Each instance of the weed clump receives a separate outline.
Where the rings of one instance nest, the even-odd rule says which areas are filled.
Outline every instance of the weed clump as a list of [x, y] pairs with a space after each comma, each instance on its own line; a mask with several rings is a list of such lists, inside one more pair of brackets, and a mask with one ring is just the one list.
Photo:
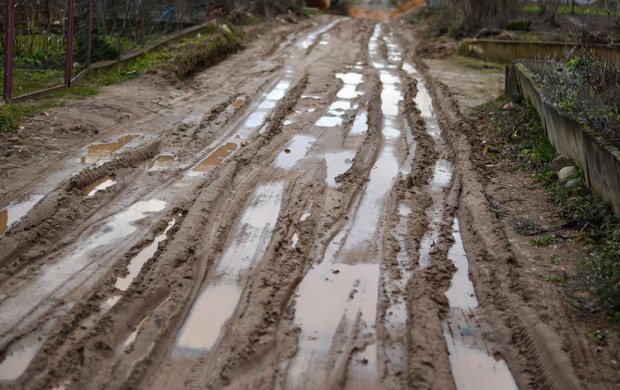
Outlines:
[[607, 58], [603, 60], [596, 60], [584, 50], [584, 52], [565, 61], [553, 61], [538, 62], [533, 68], [536, 77], [542, 86], [544, 96], [560, 110], [572, 118], [581, 122], [596, 136], [600, 136], [607, 142], [620, 148], [620, 63], [612, 58]]
[[[568, 280], [563, 277], [548, 276], [544, 279], [580, 292], [574, 295], [581, 307], [596, 311], [604, 311], [613, 319], [620, 320], [620, 216], [614, 214], [609, 205], [586, 187], [583, 171], [577, 167], [579, 177], [575, 186], [568, 186], [558, 181], [558, 175], [551, 167], [551, 162], [555, 156], [555, 152], [544, 133], [539, 117], [531, 105], [526, 102], [519, 104], [510, 103], [503, 97], [478, 108], [491, 120], [495, 139], [484, 146], [483, 154], [492, 159], [507, 159], [516, 162], [517, 170], [533, 172], [532, 181], [540, 184], [542, 189], [549, 194], [549, 198], [552, 202], [552, 213], [558, 215], [563, 221], [561, 228], [570, 228], [576, 231], [574, 238], [582, 244], [587, 253], [579, 261], [579, 271], [575, 278]], [[514, 230], [523, 235], [538, 235], [552, 230], [542, 228], [536, 221], [521, 215], [513, 223]], [[557, 236], [547, 235], [529, 241], [530, 245], [541, 247], [556, 244]]]

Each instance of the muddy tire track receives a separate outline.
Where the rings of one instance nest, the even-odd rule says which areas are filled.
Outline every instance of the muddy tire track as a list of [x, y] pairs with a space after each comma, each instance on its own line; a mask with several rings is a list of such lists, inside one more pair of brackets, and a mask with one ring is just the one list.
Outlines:
[[[15, 379], [0, 378], [0, 388], [159, 389], [178, 388], [333, 389], [459, 389], [459, 367], [450, 343], [460, 338], [455, 312], [464, 314], [468, 333], [485, 332], [477, 339], [482, 355], [506, 366], [521, 388], [579, 388], [566, 347], [567, 343], [528, 307], [518, 283], [520, 265], [487, 200], [483, 170], [474, 159], [475, 135], [458, 110], [448, 88], [431, 78], [423, 63], [414, 56], [416, 42], [405, 23], [356, 20], [325, 16], [277, 27], [252, 42], [246, 50], [197, 75], [182, 91], [152, 100], [152, 113], [135, 121], [136, 146], [121, 157], [85, 168], [58, 182], [34, 210], [0, 239], [10, 250], [2, 254], [0, 309], [7, 313], [0, 346], [6, 363], [22, 345], [32, 360]], [[27, 292], [59, 268], [69, 276], [81, 257], [89, 259], [83, 281], [62, 284], [22, 313], [10, 303]], [[452, 258], [462, 238], [473, 294], [479, 297], [475, 308], [454, 306], [450, 295], [461, 267]], [[116, 183], [88, 198], [81, 190], [111, 175]], [[151, 169], [155, 156], [166, 156], [169, 166]], [[97, 239], [111, 232], [119, 235], [100, 245]], [[127, 224], [117, 218], [129, 214]]]
[[458, 201], [458, 216], [461, 223], [466, 252], [470, 262], [470, 271], [481, 305], [488, 316], [501, 345], [501, 356], [506, 359], [517, 382], [523, 388], [580, 388], [567, 354], [561, 348], [562, 343], [555, 332], [541, 321], [520, 297], [520, 292], [513, 281], [518, 272], [519, 265], [487, 199], [480, 168], [476, 166], [471, 150], [475, 145], [473, 130], [460, 113], [458, 106], [445, 85], [432, 79], [421, 60], [415, 62], [424, 75], [434, 102], [442, 129], [451, 129], [446, 134], [446, 139], [454, 152], [456, 172], [461, 178], [462, 187]]

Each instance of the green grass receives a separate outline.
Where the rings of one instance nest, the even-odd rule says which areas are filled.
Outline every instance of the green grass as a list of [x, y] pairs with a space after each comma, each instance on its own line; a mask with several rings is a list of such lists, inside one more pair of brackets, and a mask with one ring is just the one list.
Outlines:
[[[602, 16], [616, 16], [619, 12], [609, 12], [604, 10], [585, 7], [579, 6], [575, 6], [574, 10], [575, 14], [586, 14]], [[539, 6], [532, 5], [530, 6], [524, 6], [522, 9], [523, 12], [539, 13], [541, 10]], [[571, 14], [572, 6], [560, 6], [557, 11], [557, 13], [562, 14]]]
[[62, 103], [46, 101], [47, 102], [38, 102], [34, 104], [6, 104], [0, 107], [0, 132], [16, 132], [19, 128], [19, 120], [25, 117], [31, 117], [39, 113], [51, 108], [60, 106]]
[[[0, 107], [0, 132], [15, 132], [19, 127], [19, 121], [24, 118], [33, 116], [49, 108], [62, 106], [64, 100], [84, 98], [98, 94], [102, 87], [121, 83], [137, 77], [156, 66], [163, 66], [181, 78], [188, 77], [198, 68], [221, 58], [231, 50], [240, 48], [239, 37], [244, 35], [239, 29], [233, 28], [233, 33], [204, 34], [199, 37], [184, 40], [160, 52], [148, 52], [141, 56], [128, 66], [124, 68], [115, 68], [110, 70], [90, 71], [80, 80], [69, 88], [64, 89], [41, 96], [31, 100], [27, 103], [18, 103], [6, 104]], [[64, 72], [56, 70], [35, 72], [16, 69], [14, 85], [19, 85], [14, 92], [15, 97], [44, 89], [62, 85], [64, 81]]]
[[538, 247], [543, 247], [550, 246], [556, 243], [557, 239], [553, 236], [549, 235], [537, 239], [533, 239], [529, 241], [529, 244]]
[[302, 9], [305, 14], [308, 15], [320, 15], [325, 13], [316, 8], [304, 7]]

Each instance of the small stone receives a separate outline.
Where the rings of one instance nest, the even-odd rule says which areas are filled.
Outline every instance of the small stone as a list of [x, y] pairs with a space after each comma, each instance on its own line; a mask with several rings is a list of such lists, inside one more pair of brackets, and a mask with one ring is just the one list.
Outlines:
[[571, 189], [576, 188], [579, 186], [580, 182], [580, 180], [575, 178], [575, 179], [568, 179], [564, 185], [565, 188]]
[[578, 175], [576, 170], [574, 166], [567, 166], [563, 168], [558, 172], [558, 178], [560, 182], [564, 182], [570, 179], [574, 178]]
[[507, 110], [511, 110], [515, 108], [515, 104], [512, 102], [510, 102], [508, 103], [503, 106], [503, 110], [505, 111]]
[[553, 170], [557, 172], [561, 170], [563, 168], [572, 165], [572, 160], [568, 157], [563, 155], [559, 155], [552, 161], [551, 166]]

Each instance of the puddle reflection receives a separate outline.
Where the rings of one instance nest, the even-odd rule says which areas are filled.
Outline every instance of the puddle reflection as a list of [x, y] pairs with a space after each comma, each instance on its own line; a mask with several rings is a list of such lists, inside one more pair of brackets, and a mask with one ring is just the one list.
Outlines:
[[121, 148], [134, 139], [138, 137], [138, 135], [127, 135], [120, 137], [117, 141], [106, 143], [92, 144], [87, 147], [87, 153], [80, 158], [80, 162], [88, 164], [101, 161], [102, 162], [108, 161], [112, 159], [112, 154]]
[[175, 156], [171, 155], [160, 155], [156, 157], [156, 158], [152, 160], [147, 169], [150, 170], [162, 170], [171, 167], [175, 160]]
[[44, 196], [42, 195], [34, 195], [28, 200], [24, 202], [10, 205], [4, 209], [0, 210], [0, 236], [4, 235], [7, 230], [14, 224], [27, 214]]
[[113, 176], [105, 176], [82, 190], [84, 194], [88, 197], [92, 197], [94, 195], [99, 191], [103, 190], [112, 186], [117, 183], [117, 182]]
[[276, 167], [287, 170], [292, 169], [297, 163], [297, 162], [305, 157], [309, 149], [316, 140], [313, 136], [296, 135], [291, 141], [287, 148], [278, 155], [274, 163]]
[[218, 340], [226, 322], [234, 312], [242, 292], [243, 285], [242, 280], [246, 275], [262, 257], [268, 245], [280, 211], [284, 186], [284, 181], [260, 185], [254, 192], [235, 230], [227, 249], [222, 256], [207, 286], [200, 295], [182, 329], [177, 341], [176, 351], [203, 351], [210, 350]]

